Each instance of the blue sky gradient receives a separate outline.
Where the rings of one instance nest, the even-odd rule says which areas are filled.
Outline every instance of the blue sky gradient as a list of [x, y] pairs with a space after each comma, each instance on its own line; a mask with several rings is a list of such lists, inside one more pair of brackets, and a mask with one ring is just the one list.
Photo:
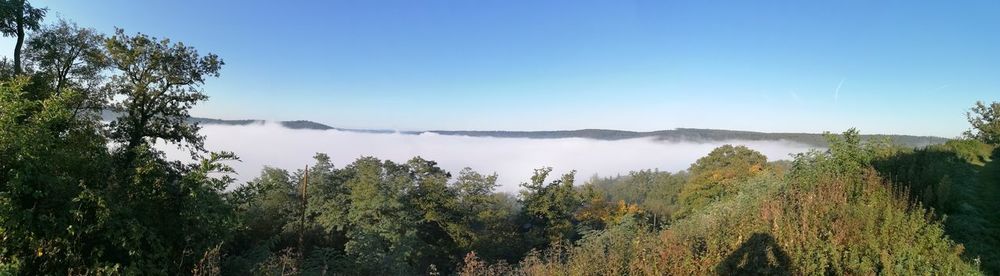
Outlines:
[[[1000, 1], [452, 1], [186, 1], [58, 1], [36, 1], [36, 5], [50, 7], [49, 23], [61, 17], [110, 34], [116, 27], [172, 39], [221, 56], [226, 61], [221, 78], [213, 79], [204, 87], [212, 99], [196, 108], [194, 115], [214, 118], [309, 119], [340, 127], [415, 130], [541, 130], [595, 128], [651, 130], [687, 127], [786, 132], [840, 131], [855, 126], [865, 133], [895, 133], [954, 137], [967, 128], [963, 113], [977, 100], [1000, 101]], [[9, 54], [14, 39], [3, 38], [0, 50]]]

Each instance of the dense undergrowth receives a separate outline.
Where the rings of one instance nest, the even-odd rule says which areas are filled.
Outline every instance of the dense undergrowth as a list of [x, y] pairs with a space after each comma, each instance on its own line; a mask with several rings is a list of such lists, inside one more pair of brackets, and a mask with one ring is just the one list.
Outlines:
[[1000, 253], [997, 249], [1000, 244], [1000, 216], [995, 212], [1000, 208], [1000, 164], [994, 161], [1000, 154], [1000, 150], [987, 144], [972, 140], [954, 140], [947, 143], [914, 150], [902, 149], [897, 153], [877, 161], [875, 166], [884, 177], [901, 186], [909, 188], [911, 201], [921, 203], [943, 218], [948, 235], [954, 240], [964, 244], [967, 249], [965, 255], [969, 260], [982, 264], [983, 270], [991, 274], [1000, 273]]

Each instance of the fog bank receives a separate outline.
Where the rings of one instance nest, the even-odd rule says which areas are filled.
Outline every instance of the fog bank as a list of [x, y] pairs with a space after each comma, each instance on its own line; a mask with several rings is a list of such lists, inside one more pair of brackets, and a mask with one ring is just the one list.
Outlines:
[[[534, 169], [546, 166], [553, 167], [554, 176], [576, 169], [579, 184], [593, 175], [611, 176], [641, 169], [658, 169], [662, 171], [676, 171], [686, 169], [689, 165], [715, 148], [724, 144], [745, 145], [764, 154], [771, 160], [788, 159], [790, 154], [808, 151], [811, 146], [787, 141], [741, 141], [677, 142], [659, 141], [649, 138], [609, 141], [580, 138], [551, 139], [503, 138], [453, 136], [428, 133], [418, 135], [361, 133], [333, 130], [296, 130], [269, 123], [237, 126], [229, 125], [204, 125], [200, 133], [206, 136], [206, 148], [211, 151], [232, 151], [243, 161], [230, 163], [238, 173], [236, 177], [241, 184], [258, 176], [264, 166], [295, 170], [313, 163], [312, 157], [318, 152], [327, 153], [336, 167], [341, 168], [362, 156], [371, 156], [403, 163], [416, 155], [437, 162], [440, 166], [455, 175], [464, 167], [470, 167], [482, 173], [498, 173], [499, 191], [513, 192], [518, 190], [518, 185], [530, 179]], [[160, 145], [170, 159], [189, 159], [188, 155], [172, 146]]]

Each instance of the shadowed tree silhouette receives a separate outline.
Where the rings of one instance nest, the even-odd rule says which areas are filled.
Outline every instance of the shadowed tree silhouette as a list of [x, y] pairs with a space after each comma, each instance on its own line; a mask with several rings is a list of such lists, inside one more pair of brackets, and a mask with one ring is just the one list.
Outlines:
[[771, 235], [763, 233], [755, 233], [721, 263], [716, 267], [716, 271], [721, 275], [791, 275], [791, 269], [790, 260], [786, 253], [779, 246]]

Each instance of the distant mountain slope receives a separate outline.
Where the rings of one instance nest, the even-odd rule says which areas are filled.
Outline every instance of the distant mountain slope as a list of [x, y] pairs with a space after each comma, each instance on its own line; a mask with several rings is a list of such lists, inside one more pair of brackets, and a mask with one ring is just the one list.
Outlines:
[[[262, 124], [265, 122], [261, 120], [223, 120], [219, 119], [201, 118], [193, 117], [188, 121], [195, 123], [202, 124], [231, 125], [241, 125], [258, 124]], [[105, 116], [105, 119], [109, 118]]]
[[[203, 125], [240, 125], [263, 124], [267, 121], [264, 120], [254, 120], [250, 119], [236, 120], [231, 120], [207, 118], [195, 117], [191, 117], [188, 121], [192, 123], [195, 123]], [[294, 129], [308, 129], [323, 130], [336, 129], [332, 127], [324, 124], [311, 121], [303, 120], [297, 120], [293, 121], [279, 121], [278, 123], [287, 128]], [[102, 119], [106, 121], [111, 121], [118, 117], [118, 113], [108, 110], [104, 110], [101, 114]]]
[[[808, 133], [771, 133], [747, 131], [683, 128], [644, 132], [601, 129], [564, 130], [552, 131], [452, 131], [442, 130], [420, 131], [405, 131], [337, 128], [324, 124], [306, 120], [297, 120], [293, 121], [277, 121], [283, 126], [290, 129], [335, 130], [369, 133], [393, 133], [408, 134], [435, 133], [441, 135], [456, 135], [476, 137], [517, 138], [545, 139], [568, 138], [585, 138], [601, 140], [616, 140], [651, 137], [662, 141], [710, 141], [743, 140], [757, 141], [768, 140], [785, 140], [820, 147], [826, 147], [826, 141], [822, 134]], [[863, 135], [863, 139], [882, 138], [888, 138], [895, 143], [910, 147], [919, 147], [947, 142], [947, 138], [929, 136], [895, 135], [878, 135]], [[191, 122], [207, 125], [237, 125], [264, 124], [264, 120], [226, 120], [206, 118], [192, 117]], [[112, 112], [106, 111], [102, 115], [106, 120], [110, 120], [117, 116]]]
[[[586, 138], [602, 140], [614, 140], [651, 137], [661, 140], [672, 141], [705, 141], [748, 140], [754, 141], [767, 140], [786, 140], [816, 146], [826, 146], [826, 140], [822, 134], [802, 133], [771, 133], [744, 131], [685, 128], [680, 128], [672, 130], [664, 130], [645, 132], [624, 131], [618, 130], [590, 129], [558, 131], [429, 131], [444, 135], [461, 135], [479, 137], [535, 138]], [[863, 135], [863, 139], [882, 138], [888, 138], [895, 143], [907, 146], [918, 147], [945, 142], [949, 139], [939, 137], [927, 136], [895, 135]]]
[[[267, 121], [261, 120], [227, 120], [193, 117], [188, 121], [195, 123], [206, 125], [240, 125], [263, 124]], [[294, 129], [304, 129], [325, 130], [334, 129], [334, 128], [323, 124], [304, 120], [296, 120], [294, 121], [279, 121], [278, 123], [287, 128]]]
[[324, 130], [333, 129], [335, 128], [319, 123], [310, 121], [302, 120], [297, 120], [293, 121], [281, 121], [280, 124], [287, 128], [296, 129], [305, 129]]

